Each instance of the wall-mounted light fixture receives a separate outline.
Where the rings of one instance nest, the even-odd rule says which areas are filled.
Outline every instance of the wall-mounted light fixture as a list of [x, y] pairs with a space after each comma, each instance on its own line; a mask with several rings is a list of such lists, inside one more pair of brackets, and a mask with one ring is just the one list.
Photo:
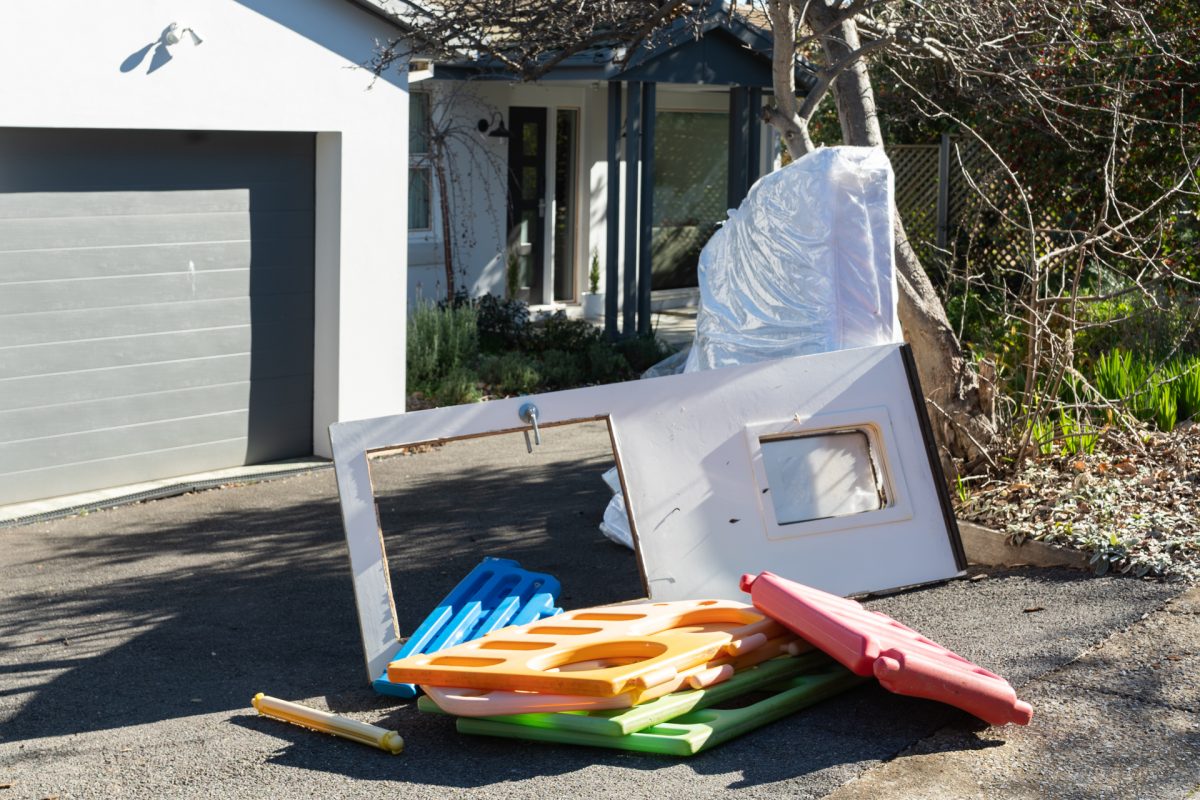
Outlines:
[[509, 138], [510, 134], [499, 112], [492, 112], [490, 119], [481, 118], [477, 125], [479, 132], [493, 138]]
[[187, 27], [180, 29], [177, 23], [173, 22], [165, 28], [160, 36], [160, 42], [165, 46], [171, 46], [180, 42], [186, 33], [194, 46], [198, 46], [204, 42], [191, 27]]

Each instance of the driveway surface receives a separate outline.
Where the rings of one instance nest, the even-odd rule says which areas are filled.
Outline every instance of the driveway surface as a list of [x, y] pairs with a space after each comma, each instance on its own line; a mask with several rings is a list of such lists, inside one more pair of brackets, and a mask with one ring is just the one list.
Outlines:
[[[451, 721], [375, 695], [366, 685], [333, 474], [324, 470], [281, 481], [230, 487], [0, 532], [0, 798], [170, 797], [223, 798], [344, 797], [620, 798], [791, 797], [1187, 797], [1200, 787], [1200, 596], [1181, 585], [1051, 570], [974, 570], [984, 576], [873, 600], [870, 604], [1011, 680], [1036, 709], [1029, 728], [989, 728], [953, 709], [864, 686], [699, 756], [681, 759], [459, 736]], [[595, 527], [609, 495], [598, 474], [612, 460], [603, 426], [590, 424], [552, 430], [532, 457], [519, 434], [455, 443], [426, 453], [383, 458], [372, 466], [402, 629], [408, 632], [483, 555], [507, 556], [561, 578], [564, 608], [635, 599], [642, 590], [632, 553], [603, 539]], [[399, 757], [254, 715], [248, 701], [259, 690], [400, 730], [408, 746]]]

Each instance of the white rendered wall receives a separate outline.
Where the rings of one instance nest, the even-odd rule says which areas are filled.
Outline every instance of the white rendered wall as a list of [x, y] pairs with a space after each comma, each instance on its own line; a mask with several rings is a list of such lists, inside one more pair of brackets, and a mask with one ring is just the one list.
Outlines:
[[[376, 81], [360, 65], [370, 60], [375, 42], [396, 36], [396, 28], [343, 0], [124, 0], [112, 4], [89, 0], [58, 0], [52, 3], [3, 3], [0, 11], [0, 127], [34, 127], [314, 132], [317, 136], [314, 391], [313, 450], [330, 456], [326, 428], [332, 423], [404, 411], [407, 192], [407, 91], [405, 75], [395, 73]], [[154, 43], [170, 23], [193, 28], [204, 42], [196, 47], [186, 39], [168, 49], [172, 57], [152, 71]]]

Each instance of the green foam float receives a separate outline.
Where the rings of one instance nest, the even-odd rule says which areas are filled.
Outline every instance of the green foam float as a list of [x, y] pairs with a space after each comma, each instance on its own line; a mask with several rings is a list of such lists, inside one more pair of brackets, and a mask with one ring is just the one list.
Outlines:
[[[457, 728], [460, 733], [604, 747], [665, 755], [691, 756], [842, 692], [864, 680], [817, 652], [794, 658], [776, 659], [736, 674], [727, 681], [708, 688], [674, 693], [629, 709], [604, 711], [531, 714], [477, 718], [458, 717]], [[760, 691], [767, 696], [738, 708], [714, 707]], [[424, 711], [439, 710], [425, 697], [418, 705]]]

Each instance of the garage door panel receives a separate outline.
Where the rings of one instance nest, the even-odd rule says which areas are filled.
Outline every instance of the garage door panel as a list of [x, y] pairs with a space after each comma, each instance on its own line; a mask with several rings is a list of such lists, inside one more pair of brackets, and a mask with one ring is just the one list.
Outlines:
[[314, 136], [304, 134], [0, 129], [0, 475], [0, 503], [310, 452], [313, 360]]
[[[171, 243], [198, 243], [250, 240], [253, 236], [281, 237], [296, 234], [307, 235], [312, 219], [312, 211], [257, 211], [252, 215], [245, 211], [186, 214], [159, 214], [132, 216], [85, 215], [81, 208], [79, 214], [63, 218], [0, 219], [0, 249], [7, 251], [50, 250], [115, 247], [133, 247]], [[67, 194], [62, 197], [64, 203], [76, 195]]]
[[[242, 188], [147, 191], [41, 192], [11, 192], [0, 194], [0, 220], [67, 218], [80, 215], [105, 217], [230, 212], [247, 212], [251, 207], [251, 189]], [[311, 203], [305, 203], [307, 192], [298, 192], [292, 197], [285, 197], [279, 188], [261, 189], [255, 188], [255, 200], [260, 191], [268, 191], [280, 199], [274, 210], [312, 211]], [[290, 201], [297, 204], [289, 209], [285, 204]]]
[[220, 442], [195, 444], [152, 453], [119, 456], [92, 462], [65, 465], [44, 469], [5, 475], [0, 481], [0, 504], [20, 502], [30, 498], [52, 496], [82, 491], [79, 487], [95, 485], [95, 474], [101, 473], [107, 476], [106, 486], [117, 486], [200, 472], [244, 462], [247, 446], [244, 438]]
[[230, 189], [202, 189], [167, 191], [25, 192], [10, 192], [0, 195], [0, 220], [69, 218], [75, 216], [126, 216], [228, 212], [244, 212], [249, 210], [250, 192], [248, 188]]
[[311, 422], [311, 408], [305, 397], [290, 403], [276, 403], [269, 409], [244, 409], [141, 423], [116, 428], [96, 430], [65, 435], [0, 443], [0, 482], [9, 474], [186, 446], [190, 444], [246, 439], [246, 432], [251, 423], [274, 435], [262, 437], [270, 440], [289, 436], [299, 429], [307, 435]]
[[0, 348], [0, 376], [17, 378], [77, 371], [82, 364], [89, 370], [96, 370], [245, 353], [266, 357], [292, 345], [296, 334], [290, 321], [282, 324], [254, 324], [253, 333], [249, 324], [203, 330], [181, 331], [17, 347]]
[[191, 273], [185, 272], [141, 276], [81, 278], [68, 281], [41, 281], [6, 285], [0, 293], [0, 315], [19, 314], [34, 309], [45, 311], [94, 308], [126, 308], [145, 304], [171, 303], [222, 298], [237, 299], [250, 295], [303, 294], [311, 295], [311, 283], [298, 280], [296, 269], [287, 267], [267, 268], [252, 267]]
[[312, 376], [311, 347], [308, 354], [292, 353], [270, 358], [252, 359], [249, 354], [210, 357], [189, 362], [180, 361], [135, 366], [116, 369], [83, 371], [5, 380], [0, 380], [0, 410], [8, 410], [152, 393], [182, 388], [230, 383], [248, 379], [257, 380], [289, 376]]
[[313, 315], [311, 295], [299, 293], [193, 301], [126, 307], [116, 311], [107, 308], [67, 310], [0, 316], [0, 342], [9, 347], [68, 342], [84, 338], [92, 339], [253, 324], [312, 324]]
[[261, 403], [269, 409], [278, 404], [293, 403], [306, 398], [311, 390], [311, 376], [301, 375], [261, 379], [252, 384], [248, 381], [220, 385], [195, 387], [141, 395], [130, 395], [64, 404], [55, 407], [56, 414], [45, 414], [46, 407], [29, 408], [0, 412], [0, 428], [16, 440], [36, 439], [110, 428], [116, 428], [142, 423], [210, 413], [251, 409], [252, 403]]
[[283, 237], [255, 237], [253, 254], [250, 241], [212, 242], [199, 246], [194, 243], [164, 244], [134, 248], [82, 248], [78, 250], [50, 250], [15, 252], [0, 251], [0, 285], [37, 281], [126, 276], [179, 272], [198, 272], [244, 268], [268, 268], [291, 267], [312, 262], [312, 237], [290, 234]]
[[[0, 179], [9, 191], [108, 191], [125, 189], [164, 190], [180, 189], [180, 184], [201, 181], [210, 188], [265, 184], [290, 185], [311, 193], [311, 166], [302, 163], [311, 159], [313, 147], [312, 136], [242, 132], [31, 129], [11, 129], [0, 147], [23, 157], [0, 162]], [[43, 166], [51, 161], [57, 168], [48, 172]]]

